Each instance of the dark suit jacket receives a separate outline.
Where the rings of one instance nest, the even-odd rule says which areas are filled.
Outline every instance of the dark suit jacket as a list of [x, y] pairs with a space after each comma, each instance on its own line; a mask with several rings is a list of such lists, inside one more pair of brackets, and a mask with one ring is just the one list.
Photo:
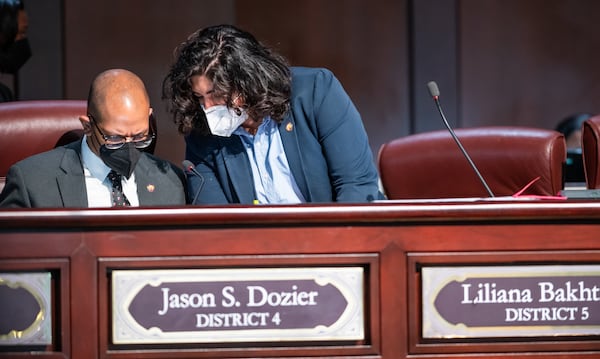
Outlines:
[[[341, 85], [332, 73], [326, 69], [300, 68], [292, 68], [291, 110], [278, 126], [287, 159], [292, 173], [305, 199], [309, 202], [366, 202], [383, 198], [378, 187], [378, 175], [368, 140], [360, 115]], [[189, 198], [196, 203], [224, 204], [229, 203], [240, 203], [251, 204], [255, 198], [252, 172], [246, 150], [237, 134], [230, 137], [206, 136], [193, 133], [186, 137], [186, 158], [195, 164], [203, 179], [195, 175], [188, 175]]]
[[[81, 140], [25, 159], [12, 166], [7, 174], [5, 187], [0, 195], [0, 207], [88, 207], [84, 174], [81, 159]], [[134, 171], [137, 185], [140, 206], [184, 205], [186, 201], [185, 178], [182, 171], [170, 163], [143, 152], [141, 157]]]

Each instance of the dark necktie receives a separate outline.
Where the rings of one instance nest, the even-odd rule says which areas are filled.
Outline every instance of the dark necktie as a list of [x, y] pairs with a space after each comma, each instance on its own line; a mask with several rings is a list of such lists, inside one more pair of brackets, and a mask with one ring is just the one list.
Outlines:
[[111, 181], [112, 187], [112, 192], [111, 190], [112, 198], [112, 203], [113, 207], [130, 206], [130, 203], [123, 192], [122, 188], [121, 175], [117, 173], [113, 170], [111, 170], [107, 177]]

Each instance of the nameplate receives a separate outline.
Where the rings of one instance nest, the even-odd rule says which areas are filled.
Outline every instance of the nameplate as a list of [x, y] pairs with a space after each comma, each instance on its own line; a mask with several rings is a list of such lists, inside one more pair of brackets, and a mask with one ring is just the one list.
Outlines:
[[559, 336], [590, 335], [600, 335], [600, 265], [561, 265], [553, 266], [422, 267], [422, 338], [457, 338]]
[[0, 273], [0, 346], [37, 345], [52, 345], [51, 290], [51, 273], [44, 272], [42, 273]]
[[364, 340], [364, 274], [362, 267], [307, 267], [303, 268], [266, 268], [179, 270], [112, 270], [113, 340], [115, 344], [167, 343], [316, 341]]

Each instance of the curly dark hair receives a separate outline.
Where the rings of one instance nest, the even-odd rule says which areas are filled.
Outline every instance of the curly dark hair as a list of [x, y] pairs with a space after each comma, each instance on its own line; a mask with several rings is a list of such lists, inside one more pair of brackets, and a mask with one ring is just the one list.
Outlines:
[[259, 119], [268, 116], [277, 121], [282, 119], [290, 107], [291, 75], [288, 63], [283, 57], [262, 44], [251, 34], [230, 25], [219, 25], [197, 30], [175, 49], [175, 60], [163, 82], [162, 99], [168, 101], [168, 110], [172, 115], [180, 133], [185, 134], [193, 130], [206, 134], [210, 133], [204, 112], [197, 98], [193, 95], [190, 82], [191, 76], [202, 75], [212, 81], [214, 94], [226, 99], [226, 105], [231, 107], [233, 94], [240, 95], [250, 118]]

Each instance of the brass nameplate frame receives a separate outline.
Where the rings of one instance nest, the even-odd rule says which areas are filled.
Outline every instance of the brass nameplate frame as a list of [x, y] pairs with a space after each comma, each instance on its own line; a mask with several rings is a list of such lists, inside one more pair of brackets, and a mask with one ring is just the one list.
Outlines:
[[496, 266], [426, 267], [422, 268], [422, 311], [423, 315], [422, 330], [423, 338], [456, 338], [558, 336], [600, 335], [600, 265], [533, 265], [531, 266]]
[[13, 345], [48, 345], [52, 344], [51, 291], [51, 274], [46, 272], [38, 273], [0, 273], [0, 346]]
[[362, 267], [308, 267], [304, 268], [276, 268], [161, 270], [112, 270], [113, 343], [118, 344], [162, 343], [320, 341], [364, 340], [364, 272]]

